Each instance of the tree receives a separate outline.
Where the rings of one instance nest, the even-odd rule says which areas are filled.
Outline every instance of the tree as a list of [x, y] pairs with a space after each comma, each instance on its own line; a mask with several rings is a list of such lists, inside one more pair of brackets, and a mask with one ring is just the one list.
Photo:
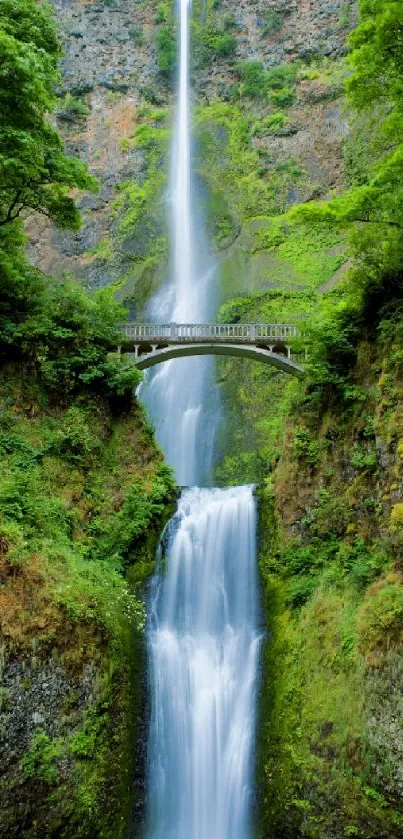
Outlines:
[[382, 102], [391, 105], [403, 116], [403, 14], [400, 0], [360, 0], [360, 24], [350, 36], [349, 43], [351, 51], [348, 59], [353, 72], [346, 85], [350, 104], [359, 109], [363, 109], [374, 106], [378, 108]]
[[346, 82], [347, 101], [352, 110], [375, 114], [376, 118], [372, 141], [377, 147], [376, 159], [367, 174], [367, 182], [349, 189], [341, 196], [327, 202], [314, 202], [304, 205], [292, 213], [294, 218], [314, 222], [324, 221], [347, 227], [354, 223], [380, 225], [385, 231], [389, 228], [403, 229], [403, 14], [400, 0], [360, 0], [360, 23], [350, 36], [349, 64], [353, 72]]
[[54, 110], [57, 99], [55, 92], [59, 79], [57, 65], [60, 55], [60, 48], [50, 7], [44, 3], [37, 3], [33, 0], [2, 0], [0, 7], [0, 228], [15, 220], [26, 210], [42, 212], [62, 227], [79, 228], [80, 216], [73, 198], [69, 193], [72, 188], [95, 189], [97, 181], [88, 173], [85, 163], [64, 154], [62, 142], [57, 131], [49, 121], [48, 114]]

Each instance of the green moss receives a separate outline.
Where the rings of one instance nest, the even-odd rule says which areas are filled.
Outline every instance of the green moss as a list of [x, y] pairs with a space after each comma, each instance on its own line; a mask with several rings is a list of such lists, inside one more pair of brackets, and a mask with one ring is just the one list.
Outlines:
[[[90, 396], [83, 391], [63, 407], [49, 400], [46, 388], [14, 364], [0, 371], [0, 404], [9, 408], [3, 413], [0, 434], [1, 461], [0, 506], [1, 571], [4, 582], [0, 594], [2, 649], [5, 660], [35, 657], [39, 669], [51, 656], [60, 663], [69, 684], [76, 685], [82, 700], [82, 684], [87, 680], [92, 687], [81, 706], [72, 693], [60, 697], [60, 711], [52, 721], [53, 729], [36, 731], [25, 753], [23, 740], [17, 769], [12, 766], [0, 786], [4, 807], [3, 820], [10, 836], [18, 835], [20, 794], [24, 799], [24, 834], [29, 839], [59, 835], [83, 837], [95, 835], [109, 839], [124, 839], [133, 806], [134, 747], [144, 720], [145, 616], [141, 586], [152, 571], [159, 534], [171, 510], [175, 493], [170, 472], [163, 463], [141, 409], [135, 404], [113, 415], [105, 398]], [[122, 571], [129, 566], [133, 569], [127, 580]], [[134, 795], [141, 799], [142, 791], [136, 788]], [[31, 690], [29, 679], [25, 691]]]
[[[272, 491], [268, 485], [259, 492], [260, 566], [264, 589], [264, 608], [268, 630], [264, 651], [258, 732], [257, 773], [260, 806], [258, 812], [257, 836], [283, 837], [303, 835], [312, 839], [326, 836], [334, 829], [341, 835], [398, 837], [402, 818], [391, 799], [379, 786], [373, 770], [377, 759], [375, 741], [368, 736], [370, 715], [384, 719], [382, 695], [366, 688], [369, 674], [362, 656], [361, 638], [370, 638], [364, 655], [379, 654], [380, 621], [390, 629], [399, 625], [399, 601], [390, 594], [395, 583], [390, 580], [386, 587], [375, 584], [379, 598], [387, 597], [387, 609], [370, 594], [358, 594], [348, 579], [329, 587], [326, 566], [316, 579], [309, 574], [309, 553], [302, 564], [296, 562], [297, 552], [291, 548], [284, 552], [288, 541], [278, 523]], [[304, 598], [290, 597], [290, 581], [295, 593], [304, 591]], [[391, 784], [394, 771], [390, 764], [386, 774]], [[315, 559], [320, 543], [311, 554], [311, 563]], [[379, 626], [378, 637], [373, 636], [373, 626]]]
[[63, 756], [63, 742], [61, 738], [53, 740], [43, 731], [38, 731], [31, 740], [28, 752], [24, 756], [22, 760], [22, 769], [25, 776], [29, 778], [34, 778], [51, 785], [55, 784], [58, 778], [57, 761]]

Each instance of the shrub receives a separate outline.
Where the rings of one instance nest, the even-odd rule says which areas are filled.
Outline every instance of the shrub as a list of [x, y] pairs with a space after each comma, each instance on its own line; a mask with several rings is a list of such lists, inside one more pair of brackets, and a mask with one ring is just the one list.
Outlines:
[[301, 575], [291, 580], [288, 585], [286, 591], [286, 603], [293, 608], [297, 608], [303, 606], [311, 596], [315, 588], [316, 581], [314, 576], [306, 575]]
[[114, 300], [113, 292], [106, 290], [90, 298], [79, 285], [70, 280], [56, 281], [49, 280], [38, 302], [37, 307], [19, 328], [20, 350], [31, 360], [47, 389], [61, 401], [85, 389], [114, 397], [126, 397], [130, 400], [133, 387], [137, 385], [141, 378], [135, 366], [129, 362], [108, 358], [108, 354], [120, 342], [116, 324], [124, 318], [124, 309]]
[[395, 574], [389, 574], [386, 578], [375, 583], [368, 589], [366, 597], [360, 611], [358, 619], [359, 647], [362, 653], [369, 656], [375, 662], [377, 658], [377, 653], [392, 649], [399, 649], [403, 640], [403, 586], [399, 577]]
[[54, 448], [63, 456], [72, 461], [81, 461], [86, 459], [93, 452], [99, 448], [100, 441], [98, 435], [94, 435], [89, 424], [90, 419], [85, 410], [75, 405], [69, 408], [62, 419], [55, 441]]
[[350, 458], [350, 462], [354, 469], [374, 472], [378, 465], [378, 460], [376, 450], [363, 450], [358, 447], [355, 447]]
[[260, 98], [265, 96], [266, 89], [265, 80], [266, 82], [264, 68], [262, 62], [255, 60], [251, 60], [238, 65], [237, 70], [241, 80], [241, 93], [246, 96], [252, 98]]
[[319, 445], [318, 441], [313, 439], [309, 431], [305, 428], [300, 427], [295, 430], [292, 444], [294, 457], [300, 460], [305, 460], [309, 465], [314, 466], [316, 465], [319, 459]]
[[222, 16], [222, 24], [223, 30], [227, 32], [233, 30], [236, 26], [236, 21], [234, 13], [230, 12], [227, 13]]
[[231, 56], [235, 53], [237, 43], [236, 39], [231, 33], [214, 29], [197, 26], [194, 32], [194, 54], [196, 64], [200, 67], [207, 67], [211, 61], [221, 58], [227, 58]]
[[390, 518], [391, 524], [395, 529], [399, 529], [403, 527], [403, 503], [400, 502], [395, 504], [392, 509]]
[[177, 48], [173, 25], [169, 22], [165, 22], [161, 27], [156, 36], [156, 43], [157, 61], [160, 73], [167, 78], [171, 76], [175, 68], [177, 53]]
[[89, 113], [89, 108], [87, 102], [82, 98], [73, 96], [71, 93], [67, 93], [59, 105], [58, 112], [59, 116], [63, 115], [63, 113], [74, 116], [87, 116]]
[[276, 112], [266, 118], [263, 122], [263, 128], [266, 133], [274, 135], [282, 129], [288, 124], [288, 117], [284, 113], [280, 112]]
[[292, 87], [285, 87], [279, 89], [273, 90], [270, 97], [272, 102], [277, 106], [282, 108], [291, 106], [294, 99], [294, 95]]
[[211, 38], [210, 43], [210, 51], [213, 56], [222, 57], [229, 57], [235, 53], [237, 42], [235, 37], [228, 33], [220, 33], [216, 32]]
[[143, 35], [142, 30], [138, 27], [134, 25], [130, 27], [129, 31], [129, 35], [135, 43], [137, 45], [141, 45], [143, 42]]
[[271, 90], [275, 89], [279, 90], [285, 87], [294, 85], [296, 81], [298, 69], [297, 63], [289, 63], [287, 64], [279, 65], [266, 71], [265, 78], [266, 87]]
[[270, 97], [273, 102], [280, 107], [285, 107], [291, 104], [293, 100], [293, 88], [296, 82], [298, 67], [296, 63], [292, 64], [280, 65], [265, 71], [262, 61], [253, 60], [241, 63], [236, 67], [241, 80], [241, 92], [246, 96], [253, 98], [261, 98], [266, 97], [270, 92]]
[[262, 34], [266, 37], [276, 33], [280, 31], [284, 24], [284, 13], [273, 10], [275, 9], [270, 9], [265, 12], [264, 18], [266, 22]]

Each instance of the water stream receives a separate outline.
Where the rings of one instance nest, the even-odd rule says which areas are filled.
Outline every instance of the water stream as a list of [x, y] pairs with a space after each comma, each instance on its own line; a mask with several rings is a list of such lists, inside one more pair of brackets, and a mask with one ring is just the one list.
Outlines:
[[257, 661], [259, 646], [256, 609], [255, 505], [251, 486], [226, 489], [189, 489], [182, 495], [176, 517], [171, 524], [167, 576], [157, 582], [152, 612], [149, 641], [153, 672], [153, 688], [150, 749], [151, 773], [149, 791], [150, 815], [149, 835], [158, 839], [247, 839], [250, 835], [250, 782]]
[[[195, 236], [195, 203], [192, 199], [195, 188], [191, 172], [191, 150], [189, 72], [189, 0], [180, 0], [179, 37], [180, 41], [178, 102], [172, 142], [170, 189], [170, 222], [172, 246], [171, 278], [153, 298], [150, 308], [150, 315], [156, 322], [208, 322], [214, 308], [214, 290], [215, 266], [201, 241], [201, 230], [199, 225]], [[206, 395], [212, 390], [214, 364], [210, 358], [185, 358], [164, 363], [150, 373], [142, 395], [156, 427], [157, 437], [164, 451], [167, 461], [174, 466], [178, 483], [182, 486], [192, 486], [200, 482], [210, 483], [216, 413]]]
[[[147, 839], [251, 839], [252, 758], [259, 643], [257, 612], [256, 548], [256, 510], [251, 486], [222, 489], [198, 489], [197, 485], [211, 482], [217, 408], [211, 398], [214, 368], [209, 358], [189, 358], [163, 363], [146, 381], [142, 394], [168, 461], [174, 466], [179, 485], [193, 487], [184, 491], [169, 527], [163, 565], [154, 579], [148, 636], [152, 704], [149, 737]], [[200, 237], [195, 235], [195, 215], [191, 166], [190, 100], [189, 81], [189, 26], [190, 0], [179, 0], [179, 75], [178, 98], [171, 161], [172, 255], [171, 279], [153, 299], [150, 312], [156, 319], [201, 323], [209, 318], [214, 308], [214, 264], [201, 256]]]

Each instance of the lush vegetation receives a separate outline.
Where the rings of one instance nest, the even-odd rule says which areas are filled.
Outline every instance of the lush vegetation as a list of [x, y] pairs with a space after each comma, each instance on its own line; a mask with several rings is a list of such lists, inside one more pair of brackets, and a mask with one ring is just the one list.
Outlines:
[[[313, 226], [329, 225], [334, 229], [348, 229], [351, 252], [355, 265], [348, 278], [340, 304], [331, 314], [325, 311], [322, 324], [315, 324], [311, 375], [319, 392], [334, 390], [342, 393], [347, 373], [356, 358], [357, 339], [365, 329], [373, 338], [382, 319], [390, 317], [393, 300], [398, 308], [401, 297], [403, 261], [403, 229], [401, 219], [403, 195], [403, 144], [401, 140], [403, 124], [402, 96], [403, 74], [402, 25], [399, 4], [386, 1], [381, 3], [361, 2], [361, 23], [350, 37], [350, 64], [352, 72], [346, 83], [347, 101], [352, 111], [362, 115], [361, 130], [357, 132], [355, 157], [348, 159], [349, 188], [340, 196], [324, 203], [312, 203], [296, 208], [292, 215], [297, 221], [301, 219]], [[366, 145], [365, 153], [359, 154]]]
[[[235, 84], [224, 92], [224, 100], [201, 104], [196, 115], [199, 175], [209, 192], [205, 201], [215, 245], [222, 251], [220, 319], [225, 322], [300, 322], [309, 351], [306, 382], [284, 381], [282, 374], [246, 361], [220, 360], [217, 369], [226, 421], [219, 442], [220, 462], [215, 474], [220, 484], [260, 481], [260, 561], [268, 626], [258, 736], [259, 836], [323, 839], [333, 836], [396, 839], [402, 832], [401, 694], [402, 690], [402, 411], [402, 328], [403, 230], [401, 220], [403, 173], [401, 163], [403, 59], [401, 10], [396, 2], [362, 2], [359, 26], [350, 34], [347, 62], [322, 60], [284, 65], [268, 71], [259, 60], [234, 63]], [[343, 181], [325, 202], [315, 183], [308, 204], [297, 197], [309, 188], [309, 179], [296, 160], [275, 163], [267, 138], [289, 136], [298, 129], [294, 122], [303, 91], [331, 103], [344, 91], [350, 128], [343, 145]]]
[[160, 72], [163, 78], [170, 80], [176, 67], [177, 47], [175, 28], [173, 16], [173, 11], [170, 4], [165, 2], [161, 2], [158, 7], [158, 11], [156, 17], [156, 22], [158, 25], [156, 36], [156, 43], [157, 61]]
[[46, 4], [38, 4], [32, 0], [3, 0], [0, 11], [0, 162], [1, 172], [0, 197], [0, 229], [16, 218], [26, 209], [36, 210], [48, 215], [60, 225], [78, 227], [79, 217], [75, 203], [68, 191], [73, 187], [88, 188], [96, 185], [83, 163], [74, 158], [64, 156], [61, 139], [46, 116], [56, 107], [55, 89], [59, 78], [57, 65], [60, 54], [60, 48], [50, 10]]
[[126, 315], [110, 290], [89, 297], [74, 280], [45, 278], [26, 259], [22, 217], [34, 211], [47, 215], [60, 226], [76, 229], [81, 219], [71, 190], [96, 187], [84, 164], [64, 154], [62, 142], [48, 115], [54, 110], [84, 117], [87, 105], [71, 96], [57, 100], [59, 44], [49, 7], [29, 0], [5, 0], [0, 9], [0, 303], [0, 625], [1, 641], [0, 696], [2, 772], [0, 829], [6, 836], [48, 837], [58, 835], [124, 837], [133, 804], [133, 743], [138, 735], [142, 716], [144, 659], [144, 607], [138, 585], [152, 571], [156, 544], [174, 495], [173, 481], [133, 392], [141, 377], [135, 367], [117, 357], [118, 327]]
[[[195, 110], [198, 191], [205, 206], [211, 239], [221, 258], [220, 317], [223, 321], [299, 321], [309, 350], [306, 382], [285, 381], [281, 374], [248, 362], [220, 360], [219, 377], [224, 411], [228, 407], [217, 477], [220, 483], [260, 482], [260, 563], [269, 633], [265, 649], [258, 743], [259, 835], [277, 837], [395, 839], [402, 833], [402, 644], [403, 466], [402, 371], [403, 36], [400, 4], [394, 0], [360, 0], [360, 24], [350, 36], [348, 60], [298, 60], [268, 68], [261, 60], [238, 59], [235, 16], [215, 2], [193, 4], [192, 50], [195, 85], [219, 77]], [[130, 747], [141, 726], [144, 612], [139, 587], [152, 570], [155, 541], [173, 496], [172, 480], [132, 393], [139, 374], [116, 357], [117, 326], [126, 314], [115, 298], [124, 296], [139, 312], [163, 275], [167, 251], [162, 202], [169, 135], [166, 99], [178, 56], [172, 4], [157, 2], [155, 44], [159, 83], [147, 91], [148, 106], [137, 106], [133, 134], [121, 142], [121, 151], [141, 160], [141, 177], [118, 185], [110, 232], [90, 256], [108, 263], [118, 249], [129, 254], [127, 274], [114, 289], [89, 298], [73, 281], [46, 279], [25, 260], [22, 216], [37, 210], [64, 227], [78, 228], [77, 191], [97, 188], [84, 165], [66, 154], [49, 114], [83, 123], [89, 111], [86, 98], [56, 96], [60, 48], [49, 8], [32, 0], [4, 0], [0, 8], [0, 459], [0, 621], [2, 636], [0, 710], [4, 730], [13, 728], [19, 707], [40, 715], [16, 747], [14, 764], [0, 787], [0, 828], [16, 839], [22, 831], [17, 801], [23, 804], [25, 836], [123, 836], [129, 811], [133, 756]], [[300, 131], [301, 111], [314, 96], [330, 104], [345, 90], [350, 131], [343, 148], [344, 182], [323, 202], [323, 185], [291, 155], [281, 157], [276, 144]], [[59, 697], [47, 717], [37, 705], [44, 668], [52, 682], [62, 679]], [[260, 37], [273, 38], [286, 27], [285, 13], [266, 9]], [[23, 662], [17, 696], [6, 674]], [[140, 47], [144, 32], [133, 24], [128, 35]], [[350, 6], [340, 8], [340, 26], [348, 26]]]
[[[353, 133], [345, 144], [346, 189], [336, 197], [299, 206], [286, 215], [292, 243], [308, 225], [312, 235], [341, 235], [353, 265], [334, 288], [322, 296], [291, 294], [295, 314], [301, 313], [309, 346], [306, 385], [291, 384], [281, 393], [276, 373], [267, 384], [250, 382], [250, 397], [256, 400], [259, 386], [275, 402], [258, 422], [265, 429], [259, 445], [260, 461], [253, 455], [227, 459], [227, 468], [238, 478], [238, 469], [258, 468], [267, 474], [260, 492], [261, 526], [261, 570], [271, 639], [265, 647], [265, 668], [260, 715], [258, 767], [262, 795], [258, 836], [355, 836], [370, 839], [401, 836], [403, 821], [401, 806], [401, 725], [397, 720], [402, 684], [402, 477], [401, 360], [403, 260], [401, 138], [401, 93], [403, 81], [402, 20], [398, 3], [361, 1], [359, 26], [349, 38], [351, 74], [345, 83]], [[281, 296], [272, 292], [238, 299], [226, 305], [237, 317], [249, 319], [253, 311], [267, 312], [272, 298]], [[291, 315], [289, 297], [281, 291], [283, 310]]]
[[[261, 712], [259, 770], [264, 803], [259, 835], [283, 836], [286, 829], [291, 836], [328, 836], [334, 828], [339, 835], [366, 837], [398, 837], [402, 831], [400, 725], [396, 724], [396, 696], [402, 691], [401, 628], [403, 582], [401, 570], [402, 531], [401, 502], [402, 471], [400, 451], [402, 430], [401, 413], [402, 376], [393, 359], [400, 340], [400, 331], [379, 336], [376, 346], [360, 341], [348, 400], [328, 408], [321, 417], [300, 392], [293, 397], [280, 448], [281, 456], [260, 493], [261, 525], [261, 569], [272, 641], [267, 643]], [[393, 744], [386, 732], [394, 730]]]

